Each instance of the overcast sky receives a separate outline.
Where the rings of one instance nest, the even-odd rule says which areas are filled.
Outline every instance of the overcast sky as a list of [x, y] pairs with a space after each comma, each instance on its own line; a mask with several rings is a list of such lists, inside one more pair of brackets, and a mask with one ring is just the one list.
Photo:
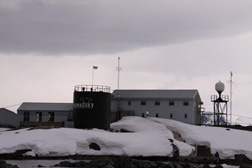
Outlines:
[[1, 80], [0, 95], [0, 105], [3, 107], [24, 102], [72, 102], [73, 89], [75, 85], [92, 83], [92, 65], [99, 66], [94, 75], [94, 84], [110, 86], [112, 90], [117, 88], [117, 58], [120, 57], [122, 69], [120, 83], [120, 89], [198, 89], [207, 111], [213, 111], [213, 106], [210, 100], [211, 95], [216, 94], [214, 86], [216, 82], [221, 81], [227, 86], [224, 94], [229, 95], [229, 85], [230, 71], [234, 71], [233, 108], [234, 114], [252, 117], [252, 70], [251, 66], [252, 58], [252, 0], [130, 0], [126, 1], [114, 0], [19, 0], [0, 0], [0, 74]]

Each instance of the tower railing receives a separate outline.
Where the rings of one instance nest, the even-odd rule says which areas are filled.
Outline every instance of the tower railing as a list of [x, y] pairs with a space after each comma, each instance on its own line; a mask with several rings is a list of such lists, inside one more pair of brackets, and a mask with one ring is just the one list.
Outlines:
[[[220, 97], [222, 101], [227, 102], [229, 101], [229, 96], [227, 95], [221, 95], [221, 97]], [[216, 95], [211, 95], [211, 100], [212, 102], [216, 102], [217, 101], [219, 97]]]
[[110, 93], [110, 88], [109, 86], [97, 85], [76, 85], [74, 89], [74, 92], [105, 92]]

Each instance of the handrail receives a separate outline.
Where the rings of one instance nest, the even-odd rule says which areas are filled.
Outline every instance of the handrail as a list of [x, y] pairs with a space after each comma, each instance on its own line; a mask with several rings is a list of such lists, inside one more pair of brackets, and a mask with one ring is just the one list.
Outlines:
[[221, 95], [220, 100], [219, 97], [216, 95], [211, 95], [211, 101], [214, 102], [218, 100], [224, 101], [227, 102], [229, 101], [229, 96], [227, 95]]
[[77, 85], [76, 87], [75, 85], [74, 91], [77, 92], [105, 92], [110, 93], [110, 88], [109, 86], [97, 85]]

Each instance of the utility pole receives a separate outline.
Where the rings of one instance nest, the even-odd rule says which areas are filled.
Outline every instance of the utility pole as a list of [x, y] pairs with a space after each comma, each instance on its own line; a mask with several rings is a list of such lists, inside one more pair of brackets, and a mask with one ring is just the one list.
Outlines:
[[118, 77], [117, 86], [117, 90], [119, 90], [120, 82], [120, 72], [122, 69], [120, 66], [120, 57], [118, 57], [118, 67], [116, 69], [118, 72]]

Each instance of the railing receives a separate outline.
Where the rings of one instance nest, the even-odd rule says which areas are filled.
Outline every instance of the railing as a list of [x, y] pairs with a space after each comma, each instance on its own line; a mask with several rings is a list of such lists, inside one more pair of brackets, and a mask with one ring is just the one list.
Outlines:
[[77, 85], [76, 87], [75, 85], [74, 91], [77, 92], [105, 92], [110, 93], [110, 87], [106, 86], [98, 85]]
[[[227, 95], [221, 95], [221, 100], [223, 101], [227, 101], [228, 103], [229, 99], [229, 96]], [[216, 95], [211, 95], [211, 101], [213, 102], [218, 100], [216, 99], [220, 98]]]

